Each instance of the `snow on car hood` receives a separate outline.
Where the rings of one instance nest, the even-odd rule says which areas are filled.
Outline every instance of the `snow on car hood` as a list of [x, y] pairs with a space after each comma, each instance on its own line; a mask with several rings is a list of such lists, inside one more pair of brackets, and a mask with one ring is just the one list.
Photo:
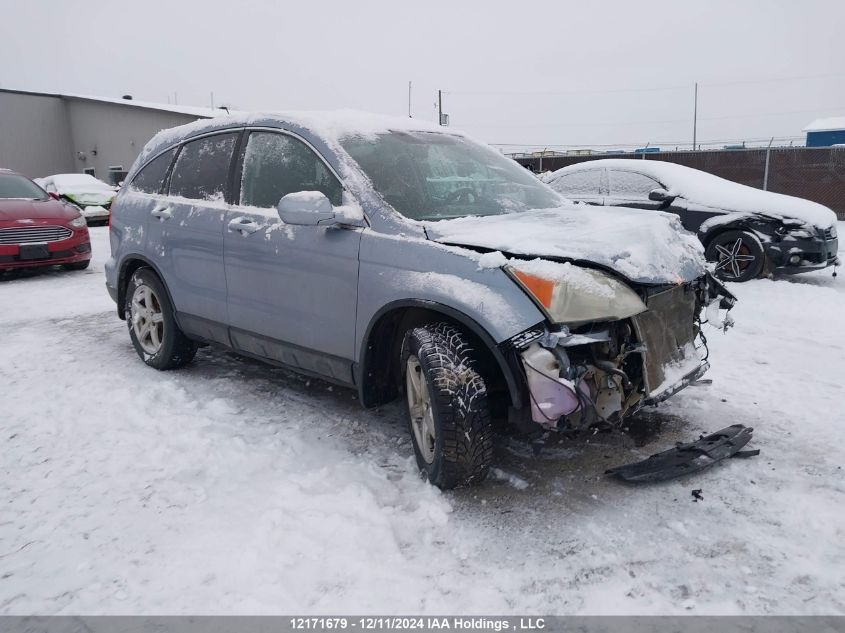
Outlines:
[[763, 190], [733, 182], [703, 171], [664, 161], [655, 160], [601, 159], [567, 167], [554, 173], [558, 175], [592, 167], [617, 168], [644, 174], [661, 182], [670, 193], [693, 203], [736, 212], [757, 213], [784, 218], [794, 218], [823, 229], [833, 226], [837, 219], [835, 213], [827, 207], [809, 200]]
[[572, 205], [553, 209], [542, 209], [504, 215], [467, 217], [426, 223], [425, 228], [430, 239], [446, 244], [469, 246], [501, 251], [513, 255], [560, 258], [577, 262], [589, 262], [611, 269], [630, 280], [650, 284], [674, 283], [692, 280], [704, 274], [703, 248], [695, 235], [683, 230], [677, 217], [673, 215], [647, 210]]

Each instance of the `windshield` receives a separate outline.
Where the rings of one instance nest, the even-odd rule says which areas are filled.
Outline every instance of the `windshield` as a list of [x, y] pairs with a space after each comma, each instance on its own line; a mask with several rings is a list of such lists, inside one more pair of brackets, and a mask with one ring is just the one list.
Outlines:
[[0, 174], [0, 199], [26, 199], [45, 200], [49, 197], [44, 190], [28, 179], [20, 175], [14, 174]]
[[343, 138], [341, 144], [363, 170], [386, 201], [404, 216], [417, 220], [436, 220], [459, 217], [496, 215], [561, 206], [560, 198], [523, 167], [492, 149], [459, 136], [432, 132], [400, 132], [394, 131], [367, 138], [358, 136]]

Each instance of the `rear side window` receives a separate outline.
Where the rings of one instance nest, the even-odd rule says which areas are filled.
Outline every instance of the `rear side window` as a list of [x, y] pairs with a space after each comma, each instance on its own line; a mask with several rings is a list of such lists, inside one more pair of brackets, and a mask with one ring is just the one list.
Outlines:
[[320, 191], [336, 206], [342, 203], [342, 187], [340, 183], [314, 151], [299, 140], [287, 135], [270, 132], [252, 132], [249, 137], [244, 156], [241, 185], [240, 204], [258, 207], [275, 208], [282, 197], [290, 193], [305, 191]]
[[139, 172], [133, 179], [130, 185], [131, 190], [154, 194], [160, 193], [163, 187], [167, 171], [177, 150], [174, 148], [156, 158], [150, 162], [143, 168]]
[[611, 170], [610, 175], [610, 190], [611, 196], [618, 196], [640, 198], [648, 198], [649, 193], [653, 190], [661, 187], [660, 183], [649, 177], [638, 173], [623, 171]]
[[177, 157], [170, 180], [169, 194], [193, 199], [214, 201], [224, 199], [230, 164], [239, 131], [206, 137], [186, 143]]
[[568, 174], [563, 175], [549, 183], [552, 188], [565, 196], [596, 196], [600, 195], [601, 178], [601, 169], [592, 169], [590, 170], [578, 171]]

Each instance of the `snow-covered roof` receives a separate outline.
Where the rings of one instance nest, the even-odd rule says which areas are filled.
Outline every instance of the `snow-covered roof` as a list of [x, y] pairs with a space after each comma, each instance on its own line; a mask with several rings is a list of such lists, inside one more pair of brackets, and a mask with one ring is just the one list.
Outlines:
[[214, 120], [200, 120], [160, 131], [144, 147], [140, 156], [141, 163], [148, 156], [163, 147], [185, 138], [226, 126], [253, 125], [275, 123], [298, 127], [310, 131], [332, 145], [337, 146], [339, 140], [348, 136], [373, 136], [390, 131], [425, 132], [436, 132], [464, 136], [462, 132], [450, 128], [446, 128], [425, 120], [372, 113], [354, 110], [337, 110], [333, 111], [283, 111], [251, 112], [232, 111], [229, 115], [217, 115]]
[[837, 131], [845, 130], [845, 116], [838, 117], [832, 117], [816, 119], [803, 129], [804, 132]]
[[661, 160], [644, 160], [639, 159], [601, 159], [579, 163], [558, 170], [546, 181], [554, 188], [556, 178], [566, 173], [600, 167], [637, 172], [658, 180], [672, 194], [693, 203], [714, 208], [747, 213], [764, 213], [768, 215], [799, 219], [821, 228], [832, 226], [836, 221], [836, 215], [827, 207], [805, 199], [766, 191], [727, 180], [703, 171]]

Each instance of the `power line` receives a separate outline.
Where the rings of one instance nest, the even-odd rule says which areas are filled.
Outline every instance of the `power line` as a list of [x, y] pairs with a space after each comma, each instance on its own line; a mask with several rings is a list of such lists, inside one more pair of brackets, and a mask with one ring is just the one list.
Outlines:
[[642, 88], [618, 89], [577, 90], [567, 91], [452, 91], [443, 90], [442, 93], [450, 95], [469, 95], [492, 96], [506, 95], [525, 96], [543, 96], [566, 95], [599, 94], [604, 94], [634, 92], [652, 92], [682, 90], [687, 90], [691, 87], [688, 85]]
[[706, 83], [700, 83], [700, 85], [708, 87], [714, 87], [740, 85], [746, 85], [771, 83], [810, 79], [835, 77], [845, 75], [843, 72], [837, 72], [835, 73], [828, 73], [811, 75], [797, 76], [753, 80], [732, 81], [728, 82]]
[[[685, 90], [691, 90], [693, 83], [680, 85], [610, 89], [600, 89], [553, 91], [502, 91], [498, 90], [482, 91], [442, 90], [442, 93], [450, 95], [463, 95], [498, 96], [502, 95], [525, 96], [558, 96], [592, 94], [606, 94], [636, 92], [655, 92]], [[739, 80], [724, 82], [715, 82], [711, 83], [699, 82], [700, 87], [718, 87], [742, 85], [752, 85], [844, 76], [845, 72], [836, 72], [810, 75], [777, 77], [760, 79]]]
[[[526, 124], [484, 125], [472, 124], [462, 125], [462, 127], [491, 129], [506, 128], [546, 129], [592, 127], [609, 127], [629, 125], [661, 124], [672, 123], [689, 123], [689, 118], [683, 119], [647, 120], [615, 122], [587, 123], [583, 122], [562, 124]], [[756, 113], [710, 117], [698, 117], [699, 121], [766, 117], [773, 116], [783, 116], [797, 114], [816, 113], [822, 111], [832, 112], [845, 111], [845, 106], [827, 106], [805, 110], [801, 110], [761, 113]]]
[[[623, 142], [599, 144], [592, 143], [570, 144], [536, 143], [498, 143], [492, 142], [488, 144], [498, 147], [546, 148], [562, 148], [566, 149], [577, 148], [592, 148], [611, 147], [616, 148], [620, 147], [642, 145], [642, 142]], [[766, 143], [773, 139], [777, 141], [787, 141], [804, 140], [804, 136], [777, 136], [773, 137], [717, 139], [698, 141], [699, 145], [734, 143], [744, 142], [749, 143]], [[688, 145], [690, 141], [686, 139], [681, 141], [675, 140], [661, 140], [649, 141], [653, 145]]]

